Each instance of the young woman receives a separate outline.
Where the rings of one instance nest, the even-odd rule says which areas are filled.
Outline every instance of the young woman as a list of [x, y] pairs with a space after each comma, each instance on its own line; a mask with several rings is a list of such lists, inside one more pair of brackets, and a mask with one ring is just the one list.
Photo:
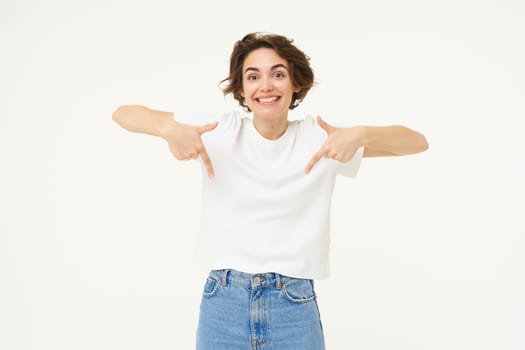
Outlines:
[[253, 113], [253, 119], [236, 111], [219, 117], [213, 121], [195, 120], [140, 106], [120, 106], [113, 115], [114, 120], [129, 131], [145, 133], [164, 138], [175, 157], [180, 160], [201, 158], [203, 173], [203, 193], [201, 230], [197, 250], [199, 259], [207, 264], [211, 271], [204, 286], [197, 335], [197, 349], [279, 349], [324, 350], [324, 340], [313, 280], [328, 277], [329, 226], [331, 199], [336, 174], [355, 177], [362, 157], [406, 155], [426, 150], [428, 146], [423, 135], [404, 126], [369, 127], [357, 126], [342, 128], [331, 126], [319, 117], [288, 122], [288, 110], [295, 108], [306, 96], [315, 79], [306, 55], [292, 44], [292, 40], [279, 35], [251, 33], [235, 44], [230, 60], [230, 70], [223, 93], [231, 93], [241, 106]]

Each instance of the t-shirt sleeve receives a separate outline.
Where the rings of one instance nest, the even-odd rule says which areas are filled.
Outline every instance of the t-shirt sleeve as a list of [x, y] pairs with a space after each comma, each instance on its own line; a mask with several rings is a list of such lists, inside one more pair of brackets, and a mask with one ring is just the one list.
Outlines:
[[357, 174], [359, 170], [363, 155], [364, 151], [364, 146], [360, 146], [351, 160], [347, 162], [341, 162], [337, 170], [337, 174], [353, 178], [356, 177]]
[[173, 118], [176, 121], [183, 124], [192, 125], [203, 125], [211, 123], [218, 119], [216, 115], [196, 114], [178, 114], [174, 113]]
[[[218, 126], [211, 132], [214, 133], [229, 133], [236, 132], [239, 127], [241, 119], [241, 115], [236, 111], [226, 113], [222, 114], [208, 114], [210, 115], [202, 114], [174, 114], [173, 119], [178, 122], [184, 124], [196, 126], [210, 124], [214, 122], [218, 122]], [[204, 133], [203, 137], [207, 135], [209, 133]]]

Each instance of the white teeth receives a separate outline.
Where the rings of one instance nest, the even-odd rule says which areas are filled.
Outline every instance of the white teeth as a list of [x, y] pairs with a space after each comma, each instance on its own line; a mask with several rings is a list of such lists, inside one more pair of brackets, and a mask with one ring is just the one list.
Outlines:
[[262, 103], [267, 103], [272, 102], [277, 100], [279, 98], [276, 96], [272, 96], [274, 97], [264, 98], [259, 98], [258, 101]]

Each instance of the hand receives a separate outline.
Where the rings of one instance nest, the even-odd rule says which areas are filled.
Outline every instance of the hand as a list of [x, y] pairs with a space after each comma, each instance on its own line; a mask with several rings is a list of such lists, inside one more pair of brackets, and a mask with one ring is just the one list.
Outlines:
[[317, 120], [319, 124], [327, 133], [327, 138], [325, 142], [315, 155], [311, 159], [305, 169], [305, 173], [309, 173], [313, 167], [322, 157], [331, 158], [343, 162], [347, 162], [351, 160], [360, 146], [360, 136], [359, 127], [345, 128], [340, 128], [332, 126], [328, 124], [318, 116]]
[[208, 132], [216, 128], [218, 122], [208, 124], [199, 126], [195, 126], [179, 123], [173, 120], [170, 120], [169, 124], [164, 127], [161, 134], [163, 138], [167, 141], [171, 152], [179, 160], [186, 160], [195, 159], [200, 155], [201, 158], [207, 170], [209, 178], [213, 178], [215, 176], [211, 161], [202, 142], [201, 137], [203, 133]]

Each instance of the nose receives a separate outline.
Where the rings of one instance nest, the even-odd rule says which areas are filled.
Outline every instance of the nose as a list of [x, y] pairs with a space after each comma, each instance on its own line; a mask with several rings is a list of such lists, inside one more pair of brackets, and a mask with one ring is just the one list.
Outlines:
[[270, 79], [266, 77], [267, 78], [262, 78], [261, 81], [260, 91], [263, 92], [267, 92], [273, 90], [273, 87]]

